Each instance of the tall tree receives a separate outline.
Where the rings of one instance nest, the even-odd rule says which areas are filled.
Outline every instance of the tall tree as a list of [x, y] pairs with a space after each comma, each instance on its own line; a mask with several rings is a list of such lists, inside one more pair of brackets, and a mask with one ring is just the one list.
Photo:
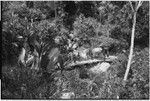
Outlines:
[[139, 8], [142, 4], [142, 1], [140, 1], [136, 2], [136, 3], [135, 7], [136, 5], [135, 10], [131, 1], [129, 1], [133, 14], [133, 23], [132, 28], [131, 41], [130, 49], [129, 58], [126, 71], [124, 77], [124, 81], [128, 80], [127, 79], [130, 68], [133, 55], [134, 41], [135, 33], [136, 19], [137, 12]]

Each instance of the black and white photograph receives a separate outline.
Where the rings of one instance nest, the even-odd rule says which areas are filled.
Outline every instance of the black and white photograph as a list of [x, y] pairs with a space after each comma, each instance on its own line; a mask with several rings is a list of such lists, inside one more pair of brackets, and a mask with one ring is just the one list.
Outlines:
[[2, 63], [1, 74], [1, 100], [149, 100], [150, 96], [149, 89], [150, 87], [149, 78], [149, 52], [149, 13], [149, 6], [150, 2], [141, 0], [137, 1], [91, 1], [74, 0], [66, 1], [61, 0], [45, 1], [39, 1], [22, 0], [18, 1], [0, 1], [1, 9], [1, 15], [0, 19], [1, 25], [2, 44], [1, 59]]

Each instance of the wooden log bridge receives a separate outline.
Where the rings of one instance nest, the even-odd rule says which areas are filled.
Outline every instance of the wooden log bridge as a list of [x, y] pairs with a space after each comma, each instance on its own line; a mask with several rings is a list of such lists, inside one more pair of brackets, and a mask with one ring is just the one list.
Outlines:
[[83, 67], [86, 68], [90, 68], [99, 63], [106, 62], [110, 64], [112, 63], [114, 59], [118, 59], [116, 57], [114, 58], [106, 58], [105, 62], [103, 59], [91, 59], [80, 61], [73, 62], [66, 65], [63, 69], [59, 68], [56, 68], [50, 72], [54, 72], [59, 70], [63, 71], [62, 70], [66, 71], [70, 71], [75, 69]]
[[[85, 66], [95, 64], [102, 62], [104, 62], [104, 60], [96, 59], [91, 59], [89, 60], [78, 61], [70, 63], [66, 66], [65, 67], [66, 69], [69, 68], [73, 67], [87, 65]], [[112, 59], [109, 59], [109, 58], [105, 60], [105, 62], [110, 63], [112, 63]]]

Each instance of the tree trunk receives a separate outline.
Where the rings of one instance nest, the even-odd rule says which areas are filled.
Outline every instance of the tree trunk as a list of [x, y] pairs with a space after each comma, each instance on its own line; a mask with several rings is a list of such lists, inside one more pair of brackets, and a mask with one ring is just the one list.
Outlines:
[[133, 55], [134, 41], [135, 32], [136, 18], [136, 13], [138, 12], [134, 12], [133, 23], [132, 29], [131, 42], [130, 51], [129, 58], [128, 62], [127, 67], [124, 78], [124, 81], [128, 80], [127, 79], [130, 68], [131, 63]]

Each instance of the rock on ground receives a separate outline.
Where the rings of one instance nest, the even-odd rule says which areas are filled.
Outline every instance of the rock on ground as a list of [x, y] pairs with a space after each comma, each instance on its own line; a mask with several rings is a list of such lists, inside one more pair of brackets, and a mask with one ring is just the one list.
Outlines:
[[72, 92], [66, 92], [62, 93], [62, 94], [60, 98], [63, 99], [71, 99], [74, 95], [74, 93]]
[[109, 63], [105, 62], [101, 63], [100, 63], [95, 66], [94, 67], [90, 69], [90, 71], [96, 74], [98, 74], [102, 72], [106, 72], [111, 65]]

